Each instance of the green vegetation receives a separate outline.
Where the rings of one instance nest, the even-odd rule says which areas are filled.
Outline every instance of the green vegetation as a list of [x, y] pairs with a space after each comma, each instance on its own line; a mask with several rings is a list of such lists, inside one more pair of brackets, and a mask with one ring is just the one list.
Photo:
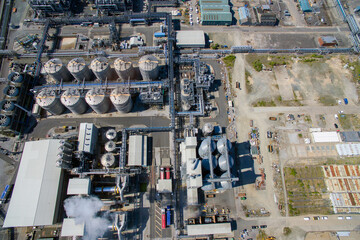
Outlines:
[[309, 115], [305, 115], [304, 118], [305, 121], [309, 124], [313, 123], [312, 122], [311, 117]]
[[295, 169], [294, 168], [290, 168], [290, 173], [292, 176], [296, 176], [297, 173]]
[[262, 71], [263, 67], [263, 64], [258, 60], [257, 60], [252, 63], [252, 64], [255, 70], [258, 72]]
[[217, 43], [213, 44], [212, 44], [211, 48], [215, 50], [216, 50], [221, 46]]
[[352, 129], [350, 128], [352, 127], [351, 120], [351, 116], [346, 114], [339, 114], [339, 122], [342, 128], [346, 130]]
[[277, 105], [275, 103], [274, 100], [267, 101], [263, 100], [261, 100], [253, 104], [253, 107], [273, 107]]
[[336, 104], [336, 99], [330, 95], [323, 95], [319, 97], [319, 102], [325, 106], [335, 106]]
[[289, 227], [284, 227], [283, 229], [283, 233], [285, 236], [290, 235], [292, 231], [291, 230]]
[[271, 61], [267, 64], [273, 68], [274, 66], [287, 65], [287, 62], [285, 61], [278, 61], [280, 62], [276, 61]]
[[300, 132], [298, 135], [299, 138], [302, 138], [303, 136]]
[[279, 55], [275, 56], [271, 55], [261, 55], [251, 54], [246, 57], [248, 63], [251, 63], [255, 70], [259, 72], [263, 70], [263, 65], [268, 68], [272, 68], [276, 66], [285, 65], [287, 65], [292, 62], [292, 60], [293, 56], [289, 55]]
[[234, 67], [234, 64], [236, 57], [235, 55], [229, 55], [225, 57], [224, 56], [223, 60], [225, 64], [227, 67], [232, 67], [230, 68]]
[[250, 82], [251, 75], [249, 71], [245, 69], [245, 77], [246, 87], [246, 91], [248, 94], [252, 92], [253, 88], [252, 90], [252, 84]]
[[262, 240], [267, 238], [268, 236], [264, 230], [259, 230], [259, 232], [257, 236], [257, 240]]

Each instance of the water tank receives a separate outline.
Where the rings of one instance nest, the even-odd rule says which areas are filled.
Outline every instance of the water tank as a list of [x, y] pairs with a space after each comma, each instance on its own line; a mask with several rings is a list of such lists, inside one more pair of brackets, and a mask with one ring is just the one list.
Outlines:
[[216, 146], [213, 140], [209, 137], [207, 137], [207, 138], [203, 140], [198, 150], [199, 156], [204, 159], [204, 158], [208, 158], [209, 154], [208, 152], [210, 148], [211, 153], [212, 152], [214, 151]]
[[60, 141], [60, 145], [69, 149], [73, 149], [73, 145], [67, 141], [63, 139], [61, 140]]
[[60, 159], [56, 161], [56, 167], [57, 167], [70, 170], [71, 168], [72, 170], [72, 164], [64, 161]]
[[87, 103], [95, 112], [99, 114], [103, 114], [109, 111], [110, 107], [111, 107], [109, 97], [105, 90], [106, 89], [99, 88], [95, 88], [90, 90], [86, 93], [85, 99]]
[[207, 136], [211, 135], [214, 129], [214, 126], [210, 123], [205, 123], [202, 129], [202, 131], [205, 137], [206, 136]]
[[8, 98], [16, 98], [19, 94], [20, 90], [16, 86], [10, 85], [9, 85], [4, 88], [3, 92], [6, 96]]
[[106, 142], [105, 146], [105, 150], [108, 152], [114, 152], [116, 148], [116, 145], [114, 141], [109, 141], [107, 142]]
[[11, 116], [7, 116], [3, 114], [0, 114], [0, 128], [5, 128], [9, 126], [10, 126], [11, 122]]
[[0, 102], [0, 107], [1, 111], [3, 111], [5, 115], [12, 115], [13, 113], [14, 108], [15, 110], [15, 102], [8, 100], [4, 100]]
[[107, 130], [105, 136], [106, 134], [106, 138], [111, 141], [116, 141], [117, 137], [117, 133], [116, 130], [111, 128], [112, 129]]
[[65, 108], [63, 104], [61, 103], [60, 98], [56, 91], [44, 89], [40, 91], [40, 92], [36, 97], [36, 101], [38, 105], [44, 109], [52, 114], [57, 115], [58, 115], [62, 114], [65, 110]]
[[[207, 170], [209, 171], [210, 169], [210, 163], [208, 158], [204, 158], [202, 161], [202, 167]], [[217, 166], [217, 160], [215, 156], [212, 156], [212, 160], [213, 168], [214, 170]]]
[[113, 90], [110, 95], [110, 99], [117, 111], [121, 112], [126, 113], [130, 112], [133, 106], [133, 103], [131, 98], [131, 94], [121, 92], [120, 89], [117, 88]]
[[129, 58], [117, 58], [114, 62], [114, 67], [116, 71], [118, 76], [123, 80], [125, 81], [135, 79], [136, 73], [132, 63]]
[[[218, 160], [218, 162], [219, 166], [222, 171], [227, 171], [228, 169], [227, 165], [228, 163], [226, 158], [225, 155], [221, 155]], [[234, 163], [234, 158], [229, 155], [228, 155], [229, 157], [230, 169], [233, 167]]]
[[72, 113], [77, 114], [81, 114], [85, 113], [87, 109], [87, 105], [84, 99], [83, 93], [82, 95], [79, 90], [74, 88], [70, 88], [63, 92], [61, 96], [61, 101], [65, 107], [67, 107]]
[[114, 70], [111, 68], [107, 58], [103, 57], [97, 57], [99, 58], [95, 58], [91, 63], [91, 68], [96, 77], [100, 80], [105, 81], [106, 79], [109, 80], [114, 80], [115, 78], [114, 74]]
[[224, 137], [220, 139], [219, 139], [217, 143], [217, 149], [220, 154], [225, 154], [227, 148], [228, 152], [231, 148], [231, 142], [227, 139]]
[[67, 162], [72, 162], [72, 154], [67, 154], [63, 152], [59, 152], [57, 155], [58, 159], [62, 159], [60, 160]]
[[24, 79], [23, 75], [22, 75], [18, 72], [12, 72], [8, 75], [8, 79], [11, 83], [13, 85], [17, 87], [21, 86], [22, 82], [23, 84]]
[[114, 154], [110, 153], [105, 153], [101, 158], [101, 164], [105, 167], [109, 167], [113, 166], [115, 162], [115, 158]]
[[143, 80], [148, 81], [157, 79], [159, 74], [159, 62], [157, 58], [155, 56], [151, 55], [145, 55], [139, 59], [139, 69], [141, 73]]
[[60, 81], [66, 82], [72, 80], [73, 77], [72, 76], [66, 67], [59, 58], [54, 58], [45, 63], [44, 67], [46, 72], [58, 83], [62, 82]]
[[[220, 184], [223, 189], [231, 189], [235, 186], [235, 182], [223, 181], [221, 181]], [[232, 173], [229, 177], [228, 171], [227, 173], [226, 171], [225, 173], [221, 175], [221, 178], [226, 178], [233, 177], [231, 178], [235, 177]]]
[[88, 81], [92, 80], [93, 76], [93, 75], [92, 71], [91, 71], [83, 58], [74, 58], [68, 63], [67, 67], [70, 72], [74, 77], [77, 80], [81, 82], [84, 81], [82, 80]]

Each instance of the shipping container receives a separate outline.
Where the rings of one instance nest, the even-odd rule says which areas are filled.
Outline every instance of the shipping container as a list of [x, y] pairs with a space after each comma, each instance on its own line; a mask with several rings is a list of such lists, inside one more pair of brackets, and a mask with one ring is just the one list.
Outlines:
[[170, 179], [170, 169], [168, 166], [166, 169], [166, 179]]
[[348, 99], [346, 98], [344, 98], [344, 103], [347, 104], [348, 104]]
[[161, 210], [162, 214], [162, 229], [165, 229], [166, 227], [166, 211], [164, 208]]
[[167, 226], [170, 226], [171, 224], [171, 206], [167, 206], [167, 210], [166, 214], [167, 220], [166, 218], [167, 224]]
[[165, 37], [166, 36], [165, 33], [161, 32], [155, 32], [154, 35], [155, 38]]

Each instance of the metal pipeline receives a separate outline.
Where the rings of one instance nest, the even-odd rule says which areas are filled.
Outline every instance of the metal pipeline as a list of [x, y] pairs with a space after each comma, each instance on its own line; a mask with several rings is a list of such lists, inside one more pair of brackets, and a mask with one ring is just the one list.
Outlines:
[[117, 193], [118, 195], [119, 191], [119, 188], [116, 186], [113, 186], [109, 187], [96, 187], [94, 191], [96, 192], [94, 193]]

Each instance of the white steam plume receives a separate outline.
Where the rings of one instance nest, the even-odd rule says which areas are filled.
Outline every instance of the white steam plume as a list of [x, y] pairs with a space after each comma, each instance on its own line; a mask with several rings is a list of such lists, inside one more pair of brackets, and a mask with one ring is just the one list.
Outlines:
[[75, 218], [76, 225], [77, 224], [85, 223], [85, 233], [84, 240], [94, 240], [98, 238], [103, 236], [111, 222], [107, 218], [97, 217], [96, 214], [101, 208], [103, 204], [99, 198], [95, 197], [81, 197], [75, 196], [70, 198], [69, 198], [64, 201], [64, 206], [67, 216]]

